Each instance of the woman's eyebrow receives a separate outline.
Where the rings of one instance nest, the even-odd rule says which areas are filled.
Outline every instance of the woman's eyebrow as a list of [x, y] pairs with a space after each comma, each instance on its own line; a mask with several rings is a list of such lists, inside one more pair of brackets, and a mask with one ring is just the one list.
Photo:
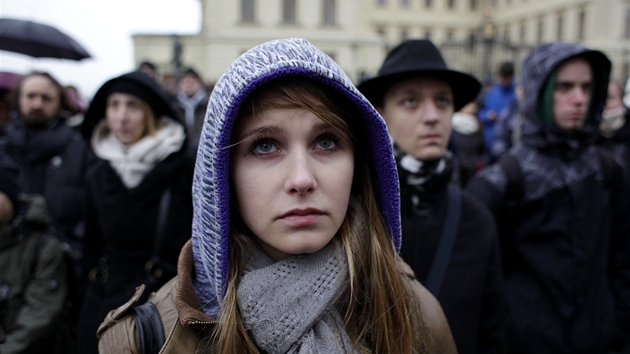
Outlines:
[[247, 139], [251, 137], [252, 136], [263, 133], [268, 133], [272, 132], [276, 133], [280, 132], [280, 133], [284, 131], [284, 128], [280, 125], [272, 125], [266, 124], [263, 126], [255, 127], [242, 134], [237, 137], [237, 141], [242, 141]]

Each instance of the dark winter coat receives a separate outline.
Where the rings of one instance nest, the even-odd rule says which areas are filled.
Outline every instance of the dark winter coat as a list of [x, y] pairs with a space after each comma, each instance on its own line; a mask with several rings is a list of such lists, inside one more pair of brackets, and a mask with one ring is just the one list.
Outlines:
[[[523, 108], [524, 118], [520, 142], [508, 151], [519, 161], [524, 183], [521, 196], [510, 202], [506, 201], [507, 175], [500, 166], [494, 165], [482, 171], [470, 183], [467, 189], [494, 210], [500, 224], [507, 305], [508, 350], [515, 353], [606, 353], [617, 340], [623, 344], [622, 336], [629, 332], [630, 300], [630, 188], [623, 178], [620, 166], [615, 165], [609, 176], [604, 176], [600, 155], [593, 144], [606, 97], [610, 65], [606, 58], [579, 45], [556, 43], [537, 47], [523, 66], [524, 103]], [[544, 125], [537, 112], [537, 97], [549, 75], [562, 61], [579, 53], [591, 60], [595, 87], [585, 128], [571, 135], [553, 126]]]
[[[83, 353], [97, 353], [96, 330], [108, 312], [126, 302], [140, 284], [147, 284], [149, 292], [156, 290], [176, 274], [176, 263], [181, 248], [190, 237], [192, 221], [192, 161], [186, 159], [186, 143], [178, 151], [171, 154], [161, 161], [145, 176], [138, 186], [128, 189], [109, 162], [96, 156], [91, 147], [87, 177], [87, 208], [85, 252], [85, 267], [88, 284], [78, 325], [77, 340], [77, 351]], [[161, 242], [157, 241], [159, 216], [163, 196], [166, 190], [170, 190], [170, 201], [164, 211], [166, 218], [163, 223]], [[87, 125], [94, 127], [102, 118], [101, 114], [86, 114]], [[148, 85], [144, 74], [133, 73], [122, 76], [129, 80], [139, 79], [141, 85]], [[92, 135], [86, 132], [88, 142]], [[97, 97], [105, 99], [97, 93]]]
[[39, 194], [44, 196], [58, 237], [62, 242], [71, 245], [73, 258], [79, 262], [85, 227], [85, 179], [87, 160], [87, 146], [80, 134], [73, 130], [61, 119], [50, 129], [39, 130], [27, 129], [22, 120], [18, 118], [13, 120], [7, 129], [7, 134], [0, 147], [6, 151], [18, 165], [21, 172], [20, 180], [22, 192]]
[[[505, 340], [501, 268], [497, 232], [493, 217], [487, 209], [467, 193], [462, 190], [462, 206], [459, 226], [452, 254], [442, 287], [437, 297], [444, 311], [452, 331], [459, 353], [505, 353]], [[448, 169], [433, 182], [425, 193], [419, 194], [420, 204], [417, 210], [411, 205], [411, 187], [401, 180], [402, 257], [412, 268], [418, 280], [424, 283], [427, 279], [438, 245], [446, 217], [448, 200], [447, 191], [452, 169]]]
[[24, 214], [17, 216], [12, 223], [0, 228], [0, 323], [7, 336], [7, 342], [0, 345], [0, 350], [3, 354], [22, 353], [65, 353], [70, 349], [72, 337], [63, 319], [68, 292], [67, 268], [60, 242], [50, 234], [50, 217], [46, 209], [45, 200], [40, 196], [32, 195], [23, 197], [21, 201], [25, 206]]

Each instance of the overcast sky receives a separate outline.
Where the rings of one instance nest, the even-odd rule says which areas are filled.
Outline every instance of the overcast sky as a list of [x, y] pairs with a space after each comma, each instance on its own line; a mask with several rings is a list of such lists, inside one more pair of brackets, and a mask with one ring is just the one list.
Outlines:
[[0, 70], [25, 74], [32, 70], [41, 70], [48, 71], [64, 85], [76, 85], [86, 99], [91, 99], [96, 90], [107, 80], [134, 69], [132, 34], [197, 34], [201, 27], [201, 11], [200, 0], [0, 0], [0, 18], [11, 18], [31, 20], [51, 25], [69, 35], [86, 48], [92, 57], [78, 62], [64, 59], [34, 58], [24, 55], [0, 50]]

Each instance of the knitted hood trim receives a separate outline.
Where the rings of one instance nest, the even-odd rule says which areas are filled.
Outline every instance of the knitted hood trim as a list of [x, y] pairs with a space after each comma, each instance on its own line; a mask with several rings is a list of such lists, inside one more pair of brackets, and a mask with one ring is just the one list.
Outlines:
[[356, 106], [366, 125], [368, 137], [368, 155], [375, 170], [377, 196], [383, 220], [390, 228], [396, 250], [400, 249], [401, 234], [400, 223], [398, 178], [390, 140], [383, 120], [369, 102], [354, 86], [349, 78], [333, 60], [304, 39], [283, 39], [265, 43], [251, 49], [239, 57], [226, 71], [218, 81], [212, 93], [201, 134], [193, 183], [193, 201], [194, 209], [192, 237], [196, 278], [195, 289], [207, 314], [216, 317], [227, 286], [230, 222], [230, 185], [229, 180], [230, 144], [234, 122], [244, 101], [249, 94], [265, 83], [284, 76], [300, 76], [312, 78], [337, 91]]

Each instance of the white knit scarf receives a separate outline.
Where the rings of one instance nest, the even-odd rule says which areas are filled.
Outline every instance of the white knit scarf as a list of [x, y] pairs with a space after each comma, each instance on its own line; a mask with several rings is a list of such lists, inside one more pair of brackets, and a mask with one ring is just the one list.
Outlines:
[[120, 177], [124, 185], [129, 189], [138, 186], [147, 174], [160, 162], [171, 154], [180, 150], [185, 140], [185, 134], [182, 126], [171, 119], [163, 116], [158, 122], [159, 129], [153, 137], [148, 135], [133, 144], [125, 145], [111, 131], [104, 133], [107, 125], [106, 119], [101, 120], [95, 128], [90, 142], [94, 152], [99, 158], [109, 161], [112, 167]]
[[252, 335], [258, 347], [267, 353], [273, 354], [288, 353], [353, 353], [352, 345], [344, 329], [343, 322], [336, 308], [335, 303], [341, 293], [347, 289], [349, 280], [346, 259], [337, 241], [333, 241], [321, 250], [313, 254], [293, 256], [278, 262], [272, 260], [257, 247], [252, 247], [245, 271], [237, 292], [237, 301], [245, 327]]

